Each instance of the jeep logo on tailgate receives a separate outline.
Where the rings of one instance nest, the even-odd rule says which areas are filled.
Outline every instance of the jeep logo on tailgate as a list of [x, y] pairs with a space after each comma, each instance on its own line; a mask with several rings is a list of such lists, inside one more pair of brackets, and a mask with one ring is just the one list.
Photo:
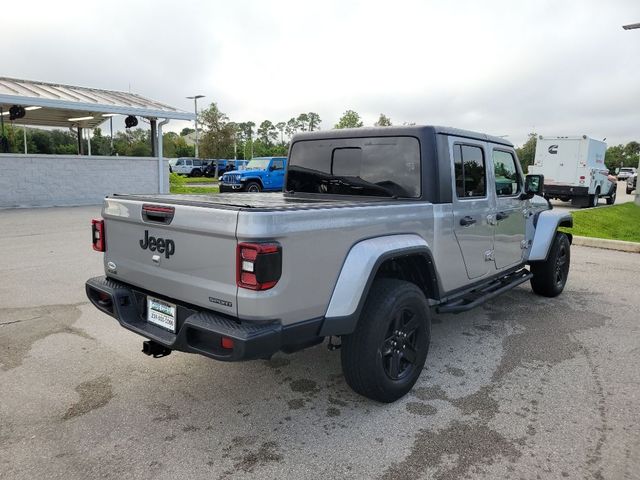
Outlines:
[[157, 251], [159, 253], [164, 253], [165, 257], [168, 258], [175, 253], [175, 244], [173, 240], [169, 239], [157, 238], [149, 235], [148, 230], [145, 230], [145, 238], [139, 241], [140, 247], [145, 250], [148, 249], [153, 252], [153, 251]]

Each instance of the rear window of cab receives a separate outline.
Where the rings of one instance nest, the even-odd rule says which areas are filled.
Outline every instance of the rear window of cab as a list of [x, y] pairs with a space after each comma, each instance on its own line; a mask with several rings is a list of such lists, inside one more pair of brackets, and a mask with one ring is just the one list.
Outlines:
[[406, 136], [378, 137], [304, 140], [294, 143], [289, 154], [289, 166], [286, 189], [290, 192], [318, 193], [395, 197], [402, 198], [418, 198], [421, 194], [421, 167], [420, 144], [417, 138]]

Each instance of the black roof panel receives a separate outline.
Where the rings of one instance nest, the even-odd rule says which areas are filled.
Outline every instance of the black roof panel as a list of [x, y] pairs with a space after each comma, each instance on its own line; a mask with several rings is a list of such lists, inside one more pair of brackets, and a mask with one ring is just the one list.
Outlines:
[[513, 147], [512, 143], [504, 138], [467, 130], [459, 129], [451, 127], [418, 125], [413, 125], [409, 126], [373, 127], [367, 127], [347, 129], [335, 129], [320, 131], [296, 133], [291, 141], [307, 140], [329, 138], [362, 137], [387, 136], [414, 136], [419, 137], [431, 134], [437, 134], [450, 135], [490, 142], [507, 146]]

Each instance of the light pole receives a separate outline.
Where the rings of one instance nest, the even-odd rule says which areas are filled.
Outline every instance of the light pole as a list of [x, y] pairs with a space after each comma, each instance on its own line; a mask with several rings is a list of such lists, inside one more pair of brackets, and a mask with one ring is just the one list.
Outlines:
[[198, 121], [197, 117], [198, 111], [197, 104], [197, 100], [204, 97], [204, 95], [197, 95], [193, 96], [185, 97], [188, 99], [192, 99], [194, 100], [195, 122], [195, 157], [197, 158], [199, 157], [198, 148]]
[[[640, 23], [636, 23], [634, 24], [623, 25], [622, 27], [625, 31], [626, 30], [640, 29]], [[640, 187], [637, 183], [636, 194], [635, 204], [640, 205], [640, 192], [638, 191], [638, 187]], [[640, 170], [640, 161], [639, 159], [638, 170]]]

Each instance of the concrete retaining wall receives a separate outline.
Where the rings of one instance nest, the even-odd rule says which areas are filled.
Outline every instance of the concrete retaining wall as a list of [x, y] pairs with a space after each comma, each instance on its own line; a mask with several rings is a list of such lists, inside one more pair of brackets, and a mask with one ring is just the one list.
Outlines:
[[[82, 205], [100, 204], [105, 196], [115, 193], [158, 193], [158, 158], [58, 155], [30, 155], [0, 154], [0, 208], [15, 207]], [[164, 193], [168, 192], [168, 160], [164, 159]]]

